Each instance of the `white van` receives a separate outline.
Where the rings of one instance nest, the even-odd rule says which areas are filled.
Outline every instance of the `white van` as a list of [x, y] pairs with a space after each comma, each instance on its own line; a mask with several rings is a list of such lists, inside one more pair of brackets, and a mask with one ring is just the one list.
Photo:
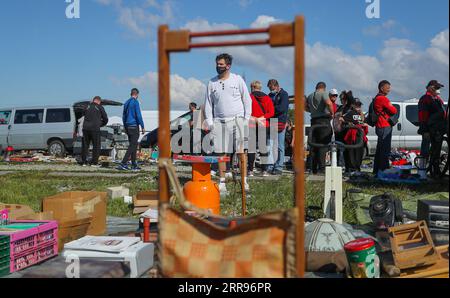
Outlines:
[[[63, 156], [68, 152], [72, 151], [77, 129], [78, 121], [89, 101], [78, 102], [73, 105], [57, 106], [48, 106], [17, 108], [0, 108], [0, 153], [10, 145], [15, 150], [48, 150], [49, 154], [57, 156]], [[122, 103], [107, 100], [103, 100], [102, 105], [120, 106]]]
[[0, 147], [4, 148], [11, 146], [16, 150], [48, 150], [50, 154], [62, 156], [72, 148], [73, 140], [73, 136], [76, 120], [75, 113], [73, 107], [67, 106], [50, 106], [48, 107], [10, 108], [0, 108]]
[[[413, 99], [400, 102], [391, 102], [397, 108], [399, 122], [393, 129], [392, 144], [392, 148], [400, 148], [408, 150], [420, 150], [422, 138], [417, 132], [419, 128], [418, 111], [418, 99]], [[369, 127], [367, 153], [370, 155], [374, 155], [376, 151], [377, 141], [377, 136], [373, 127]], [[447, 107], [447, 103], [445, 103], [445, 107]]]

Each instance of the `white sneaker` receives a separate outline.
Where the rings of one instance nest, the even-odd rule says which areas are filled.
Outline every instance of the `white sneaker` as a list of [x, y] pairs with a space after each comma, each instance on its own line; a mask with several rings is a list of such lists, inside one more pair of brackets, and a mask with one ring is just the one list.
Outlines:
[[248, 177], [254, 177], [254, 172], [253, 171], [249, 171], [248, 173]]
[[211, 170], [211, 176], [216, 176], [217, 172], [213, 170]]
[[269, 177], [270, 176], [268, 172], [267, 171], [263, 171], [262, 173], [262, 177]]
[[226, 184], [224, 183], [219, 183], [219, 189], [220, 195], [221, 197], [229, 195], [228, 194], [228, 190], [227, 192]]
[[232, 179], [233, 177], [233, 173], [232, 172], [229, 172], [225, 173], [225, 178], [227, 178]]

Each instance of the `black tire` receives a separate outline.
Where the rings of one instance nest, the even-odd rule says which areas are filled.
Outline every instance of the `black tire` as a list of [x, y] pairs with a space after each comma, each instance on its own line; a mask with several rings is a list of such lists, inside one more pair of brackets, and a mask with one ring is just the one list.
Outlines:
[[48, 146], [48, 153], [53, 156], [60, 157], [65, 157], [66, 153], [66, 149], [62, 141], [58, 140], [54, 140], [50, 142]]

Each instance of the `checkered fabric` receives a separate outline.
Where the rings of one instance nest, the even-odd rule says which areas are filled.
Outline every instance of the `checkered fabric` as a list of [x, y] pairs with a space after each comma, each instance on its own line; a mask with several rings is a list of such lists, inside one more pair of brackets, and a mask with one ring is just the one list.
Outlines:
[[192, 278], [273, 278], [292, 277], [296, 275], [295, 268], [295, 209], [286, 212], [272, 213], [249, 218], [243, 223], [234, 228], [227, 229], [215, 225], [209, 221], [195, 217], [190, 216], [167, 205], [160, 208], [160, 218], [159, 245], [158, 249], [160, 265], [160, 271], [163, 277]]

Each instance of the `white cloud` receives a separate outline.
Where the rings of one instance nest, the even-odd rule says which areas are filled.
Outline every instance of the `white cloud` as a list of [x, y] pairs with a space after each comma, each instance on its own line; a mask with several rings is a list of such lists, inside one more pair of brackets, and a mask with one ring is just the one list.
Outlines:
[[265, 15], [261, 15], [257, 17], [257, 19], [249, 26], [252, 28], [263, 28], [269, 26], [270, 24], [277, 23], [281, 22], [281, 20], [275, 18], [275, 17]]
[[[445, 83], [446, 87], [443, 91], [443, 98], [448, 97], [449, 75], [449, 30], [446, 29], [431, 39], [429, 45], [425, 48], [419, 46], [410, 40], [394, 38], [387, 39], [377, 55], [351, 54], [337, 47], [330, 46], [320, 42], [306, 45], [306, 82], [309, 87], [319, 81], [325, 81], [329, 87], [344, 90], [352, 89], [357, 96], [366, 101], [375, 95], [379, 80], [388, 79], [393, 84], [392, 100], [401, 100], [418, 97], [424, 92], [426, 83], [433, 78]], [[291, 81], [294, 61], [292, 48], [279, 48], [273, 49], [266, 46], [240, 47], [220, 48], [221, 52], [228, 52], [234, 56], [235, 64], [246, 67], [258, 74], [258, 78], [246, 78], [250, 80], [256, 79], [263, 80], [272, 77], [277, 78], [281, 81]], [[196, 78], [184, 78], [175, 74], [171, 76], [171, 100], [175, 106], [185, 108], [186, 104], [191, 101], [202, 102], [206, 88], [204, 83]], [[121, 82], [146, 89], [157, 98], [157, 73], [149, 72], [144, 75], [121, 80]], [[203, 19], [197, 19], [187, 23], [183, 28], [195, 31], [204, 31], [230, 29], [238, 29], [237, 25], [226, 23], [211, 23]], [[281, 21], [273, 17], [267, 16], [260, 16], [251, 24], [255, 26]], [[209, 51], [217, 53], [218, 48]], [[292, 86], [284, 86], [292, 90]]]
[[378, 25], [373, 25], [363, 28], [362, 31], [364, 35], [372, 37], [379, 37], [383, 35], [392, 35], [393, 33], [397, 31], [403, 34], [407, 34], [408, 30], [404, 27], [400, 25], [397, 21], [390, 19]]
[[449, 29], [446, 30], [440, 33], [434, 38], [433, 38], [431, 42], [431, 46], [427, 51], [430, 56], [438, 63], [442, 63], [444, 66], [445, 64], [448, 69], [449, 63]]
[[216, 30], [227, 30], [236, 29], [240, 28], [236, 25], [228, 23], [209, 23], [206, 19], [198, 18], [197, 19], [190, 21], [183, 26], [182, 29], [187, 29], [193, 32], [198, 32]]
[[[448, 86], [449, 74], [449, 30], [446, 29], [435, 36], [430, 42], [428, 48], [424, 49], [408, 39], [391, 38], [386, 40], [378, 55], [372, 56], [359, 54], [355, 55], [348, 53], [337, 47], [333, 47], [320, 42], [306, 45], [306, 83], [313, 85], [318, 81], [325, 80], [330, 87], [341, 89], [351, 89], [362, 98], [370, 98], [376, 93], [379, 80], [388, 79], [393, 85], [392, 99], [401, 100], [420, 96], [429, 80], [438, 79]], [[291, 77], [293, 73], [293, 53], [292, 48], [282, 48], [272, 49], [266, 46], [242, 47], [221, 48], [221, 51], [226, 51], [233, 55], [237, 64], [248, 67], [264, 76], [270, 76], [282, 79]], [[197, 19], [186, 24], [185, 28], [198, 31], [229, 29], [239, 28], [232, 24], [210, 24], [207, 20]], [[280, 22], [276, 18], [269, 16], [259, 16], [252, 24], [252, 26], [266, 26], [273, 22]], [[384, 28], [389, 29], [396, 25], [395, 20], [383, 23]], [[444, 96], [449, 93], [444, 88]], [[210, 51], [217, 52], [217, 48]]]
[[94, 0], [97, 2], [106, 6], [112, 6], [118, 13], [118, 22], [136, 36], [141, 37], [145, 37], [156, 31], [156, 27], [160, 24], [169, 22], [174, 19], [172, 1], [164, 1], [161, 3], [157, 0], [147, 0], [136, 6], [127, 6], [125, 1], [119, 0]]
[[[206, 85], [196, 78], [184, 78], [177, 74], [170, 75], [170, 82], [171, 88], [170, 92], [171, 104], [173, 109], [186, 109], [188, 103], [192, 102], [203, 103], [206, 90]], [[157, 98], [158, 78], [158, 72], [146, 72], [144, 75], [117, 80], [118, 79], [112, 80], [118, 85], [131, 85], [140, 89], [141, 93], [156, 99]]]

